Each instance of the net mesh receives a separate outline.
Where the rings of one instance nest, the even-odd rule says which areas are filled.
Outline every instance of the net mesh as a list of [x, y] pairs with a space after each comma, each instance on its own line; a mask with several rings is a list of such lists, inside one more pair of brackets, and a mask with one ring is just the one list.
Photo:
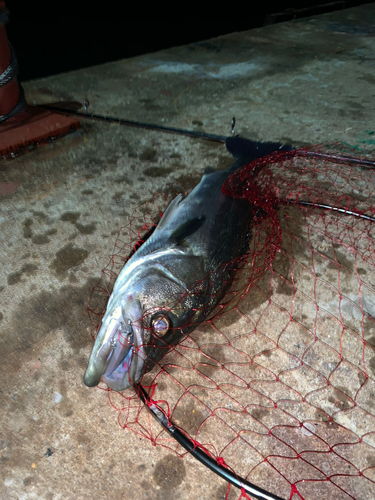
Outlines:
[[[201, 447], [221, 464], [253, 483], [286, 499], [372, 500], [375, 485], [375, 222], [353, 214], [374, 217], [375, 171], [352, 160], [337, 162], [337, 151], [342, 155], [345, 151], [336, 145], [331, 152], [321, 155], [322, 148], [277, 153], [248, 164], [230, 177], [222, 188], [227, 195], [249, 200], [255, 206], [250, 248], [244, 258], [234, 264], [238, 270], [225, 297], [204, 322], [169, 351], [152, 371], [144, 375], [141, 381], [152, 400], [197, 446]], [[95, 337], [116, 277], [131, 253], [139, 247], [156, 226], [171, 199], [179, 192], [186, 194], [199, 180], [199, 176], [192, 176], [191, 186], [171, 185], [137, 209], [119, 235], [109, 265], [103, 270], [101, 282], [94, 288], [88, 309]], [[121, 426], [181, 455], [187, 453], [160, 426], [132, 390], [114, 393], [103, 385]], [[227, 494], [227, 498], [247, 497], [233, 488]]]

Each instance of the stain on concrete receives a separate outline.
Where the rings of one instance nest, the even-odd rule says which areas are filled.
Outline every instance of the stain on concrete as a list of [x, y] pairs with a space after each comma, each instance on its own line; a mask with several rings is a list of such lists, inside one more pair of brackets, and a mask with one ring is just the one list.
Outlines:
[[38, 268], [38, 266], [32, 263], [28, 263], [24, 265], [21, 270], [24, 273], [28, 276], [36, 275], [36, 272]]
[[34, 244], [42, 245], [50, 242], [50, 240], [46, 234], [41, 234], [37, 235], [34, 235], [31, 239]]
[[0, 310], [0, 322], [4, 317], [4, 316], [2, 312]]
[[149, 161], [153, 162], [156, 161], [157, 157], [157, 152], [155, 149], [151, 148], [147, 148], [139, 155], [139, 159], [142, 161]]
[[91, 440], [90, 439], [86, 434], [85, 432], [80, 432], [82, 433], [77, 434], [76, 438], [78, 443], [83, 445], [87, 445], [90, 444]]
[[85, 369], [86, 371], [87, 365], [87, 358], [85, 357], [79, 357], [76, 361], [77, 366], [78, 366]]
[[327, 268], [327, 269], [332, 270], [336, 272], [339, 272], [340, 268], [338, 264], [334, 262], [330, 261], [329, 262]]
[[184, 463], [182, 459], [173, 454], [168, 454], [157, 462], [153, 474], [153, 478], [158, 486], [167, 491], [180, 485], [183, 481], [186, 475], [186, 471]]
[[165, 176], [172, 172], [173, 170], [172, 168], [164, 167], [150, 167], [142, 171], [144, 175], [155, 178]]
[[161, 392], [166, 390], [167, 389], [167, 385], [163, 382], [158, 382], [157, 385], [158, 390], [161, 391]]
[[59, 362], [59, 366], [62, 371], [68, 371], [71, 367], [71, 366], [68, 360], [64, 359], [63, 359]]
[[24, 486], [28, 486], [34, 482], [35, 482], [35, 477], [33, 476], [29, 476], [27, 477], [23, 480], [23, 484]]
[[280, 252], [275, 255], [275, 257], [273, 263], [273, 267], [275, 271], [280, 274], [282, 278], [283, 278], [289, 282], [291, 282], [291, 273], [290, 256], [285, 254], [285, 253]]
[[56, 256], [51, 265], [57, 275], [61, 276], [65, 274], [68, 270], [74, 267], [81, 265], [85, 260], [90, 253], [86, 250], [79, 247], [75, 247], [72, 243], [68, 243], [56, 253]]
[[140, 484], [141, 486], [144, 490], [148, 490], [151, 489], [152, 485], [151, 485], [150, 481], [146, 480], [142, 480]]
[[168, 89], [162, 89], [158, 92], [161, 94], [169, 97], [173, 96], [173, 94], [172, 90]]
[[80, 192], [82, 193], [80, 194], [87, 195], [93, 194], [94, 191], [90, 189], [86, 189]]
[[321, 410], [317, 409], [315, 411], [314, 418], [315, 420], [323, 422], [324, 421], [328, 421], [329, 419], [329, 418], [325, 412]]
[[60, 219], [63, 221], [72, 222], [70, 223], [75, 224], [78, 220], [81, 214], [77, 212], [65, 212], [61, 217]]
[[78, 278], [76, 277], [74, 273], [70, 273], [69, 276], [69, 282], [74, 283], [78, 282]]
[[371, 84], [375, 84], [375, 78], [374, 76], [370, 74], [366, 74], [361, 76], [357, 78], [364, 81], [365, 81]]
[[362, 372], [357, 372], [358, 379], [360, 386], [362, 386], [366, 379], [366, 377], [364, 373]]
[[[227, 359], [225, 354], [226, 350], [227, 349], [224, 348], [228, 346], [218, 345], [205, 345], [207, 346], [202, 346], [202, 351], [211, 358], [215, 361], [215, 360], [219, 363], [223, 365], [226, 361]], [[204, 356], [203, 359], [207, 361], [207, 357]]]
[[118, 183], [125, 182], [127, 184], [132, 186], [134, 183], [132, 179], [129, 179], [129, 177], [125, 175], [123, 175], [115, 179], [115, 182]]
[[[49, 236], [57, 233], [57, 230], [52, 228], [41, 234], [33, 235], [32, 229], [33, 219], [27, 218], [22, 224], [23, 230], [23, 234], [24, 238], [29, 239], [35, 244], [39, 244], [40, 245], [45, 244], [50, 242]], [[46, 217], [44, 213], [40, 212], [34, 212], [35, 216], [40, 219], [45, 219]]]
[[8, 285], [12, 286], [20, 282], [22, 277], [22, 272], [20, 271], [16, 271], [18, 272], [10, 273], [7, 277], [7, 281]]
[[294, 295], [296, 291], [291, 283], [282, 279], [281, 278], [278, 282], [276, 290], [277, 293], [288, 296], [292, 296]]
[[170, 156], [170, 158], [174, 159], [178, 159], [181, 158], [181, 154], [177, 152], [173, 152]]
[[188, 171], [189, 169], [189, 167], [184, 163], [178, 162], [174, 162], [171, 164], [172, 170], [181, 170]]
[[32, 233], [31, 226], [33, 223], [32, 219], [28, 218], [22, 223], [23, 230], [23, 234], [24, 238], [30, 238], [32, 237]]
[[200, 363], [197, 367], [197, 370], [207, 377], [211, 379], [214, 375], [217, 370], [220, 369], [221, 365], [219, 364], [213, 364], [216, 362], [213, 360], [211, 360], [202, 356]]
[[55, 291], [44, 290], [21, 301], [9, 319], [11, 330], [17, 333], [11, 337], [7, 336], [0, 338], [0, 364], [4, 366], [5, 360], [8, 367], [12, 365], [12, 372], [7, 374], [14, 379], [14, 372], [20, 369], [23, 363], [34, 357], [39, 343], [48, 341], [48, 336], [56, 334], [56, 329], [62, 329], [65, 337], [73, 349], [78, 349], [92, 344], [92, 339], [87, 329], [90, 325], [86, 309], [93, 286], [98, 283], [98, 278], [90, 278], [83, 286], [66, 285]]
[[67, 392], [67, 388], [65, 378], [64, 380], [63, 378], [58, 381], [58, 390], [61, 395], [61, 396], [66, 397]]
[[250, 316], [250, 313], [254, 310], [256, 310], [261, 307], [265, 308], [269, 301], [269, 300], [266, 294], [261, 292], [260, 290], [253, 286], [245, 296], [240, 302], [238, 307], [241, 312], [247, 316]]
[[147, 98], [145, 99], [140, 99], [139, 102], [143, 104], [143, 106], [146, 111], [150, 111], [157, 112], [161, 110], [162, 108], [162, 106], [156, 103], [153, 99]]
[[78, 223], [75, 224], [75, 226], [81, 234], [86, 234], [84, 235], [92, 234], [95, 232], [96, 228], [96, 223], [92, 222], [94, 223], [92, 223], [85, 225]]
[[8, 275], [7, 279], [8, 285], [12, 286], [20, 282], [23, 274], [25, 274], [29, 277], [36, 274], [36, 272], [38, 268], [35, 264], [29, 263], [28, 264], [24, 264], [20, 270], [15, 272]]
[[338, 263], [347, 267], [351, 270], [353, 268], [353, 264], [342, 251], [343, 249], [342, 245], [334, 243], [333, 245]]
[[270, 415], [271, 410], [264, 409], [258, 408], [254, 408], [250, 410], [251, 415], [259, 421], [261, 422], [263, 419]]
[[375, 346], [375, 322], [373, 318], [369, 316], [365, 315], [363, 319], [363, 326], [362, 326], [364, 334], [364, 337], [366, 341], [374, 346]]
[[117, 203], [120, 203], [121, 199], [123, 198], [126, 193], [122, 191], [118, 192], [115, 192], [113, 196], [112, 195], [112, 199]]
[[373, 356], [370, 360], [368, 364], [371, 368], [373, 373], [372, 374], [374, 377], [375, 375], [375, 356]]
[[348, 409], [352, 407], [352, 404], [349, 398], [344, 394], [338, 390], [335, 390], [333, 395], [331, 395], [328, 399], [328, 401], [338, 408], [342, 410], [344, 410]]
[[375, 458], [374, 454], [369, 454], [366, 456], [367, 466], [367, 467], [372, 468], [370, 467], [375, 467]]
[[[211, 412], [201, 404], [195, 401], [192, 398], [188, 397], [183, 399], [178, 405], [173, 412], [173, 421], [178, 425], [183, 426], [184, 430], [192, 436], [195, 436], [198, 430], [203, 423], [211, 414]], [[172, 373], [171, 366], [171, 368], [168, 368], [168, 373]]]
[[47, 219], [47, 215], [43, 212], [34, 210], [32, 212], [35, 217], [40, 220], [45, 220]]

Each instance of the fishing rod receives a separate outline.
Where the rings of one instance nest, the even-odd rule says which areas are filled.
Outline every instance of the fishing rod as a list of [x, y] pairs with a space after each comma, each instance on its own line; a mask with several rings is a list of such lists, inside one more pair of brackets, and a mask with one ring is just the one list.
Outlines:
[[[123, 125], [132, 127], [158, 131], [174, 134], [182, 135], [190, 137], [204, 139], [221, 143], [225, 143], [227, 137], [220, 135], [171, 127], [125, 119], [108, 115], [102, 115], [85, 111], [81, 112], [73, 109], [51, 105], [44, 104], [38, 106], [40, 107], [55, 112], [72, 115], [79, 117]], [[353, 163], [366, 168], [375, 169], [375, 161], [343, 155], [324, 153], [313, 151], [302, 150], [296, 155], [320, 158], [330, 161], [335, 161], [341, 163]], [[231, 123], [232, 134], [233, 135], [236, 121], [233, 116]], [[90, 103], [86, 99], [84, 104], [86, 111]]]
[[73, 115], [84, 118], [92, 119], [100, 121], [104, 121], [132, 127], [158, 131], [188, 136], [196, 138], [203, 138], [209, 140], [224, 143], [227, 137], [224, 136], [196, 131], [191, 131], [178, 128], [170, 127], [124, 119], [107, 115], [102, 115], [86, 112], [80, 112], [73, 109], [65, 108], [49, 105], [39, 105], [39, 107], [55, 112]]

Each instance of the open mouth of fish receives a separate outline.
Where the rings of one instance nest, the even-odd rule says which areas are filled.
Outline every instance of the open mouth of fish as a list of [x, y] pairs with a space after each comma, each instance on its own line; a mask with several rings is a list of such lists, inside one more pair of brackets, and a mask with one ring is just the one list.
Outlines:
[[121, 338], [118, 332], [112, 341], [113, 348], [108, 356], [102, 376], [102, 381], [106, 383], [107, 386], [115, 390], [121, 390], [130, 386], [132, 382], [131, 371], [134, 349], [134, 333], [133, 333], [125, 339]]
[[143, 341], [143, 327], [141, 319], [143, 312], [138, 301], [128, 294], [126, 310], [122, 310], [121, 306], [113, 307], [108, 316], [103, 318], [102, 325], [97, 335], [84, 378], [84, 383], [89, 387], [97, 386], [101, 379], [110, 389], [121, 391], [133, 386], [141, 377], [146, 357]]

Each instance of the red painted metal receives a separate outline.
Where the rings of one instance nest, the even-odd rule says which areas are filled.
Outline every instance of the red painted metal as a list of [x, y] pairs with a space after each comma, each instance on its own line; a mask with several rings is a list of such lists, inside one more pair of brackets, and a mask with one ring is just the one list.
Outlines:
[[4, 123], [0, 125], [0, 156], [10, 157], [29, 145], [35, 145], [47, 142], [52, 139], [58, 138], [73, 130], [77, 129], [80, 125], [78, 120], [69, 116], [56, 113], [34, 106], [28, 106], [26, 110], [9, 119]]
[[[9, 113], [15, 106], [18, 103], [20, 96], [19, 86], [16, 78], [0, 88], [0, 116]], [[0, 23], [0, 74], [2, 74], [8, 67], [11, 61], [11, 51], [8, 40], [5, 25]], [[4, 0], [0, 0], [0, 11], [6, 8]]]

